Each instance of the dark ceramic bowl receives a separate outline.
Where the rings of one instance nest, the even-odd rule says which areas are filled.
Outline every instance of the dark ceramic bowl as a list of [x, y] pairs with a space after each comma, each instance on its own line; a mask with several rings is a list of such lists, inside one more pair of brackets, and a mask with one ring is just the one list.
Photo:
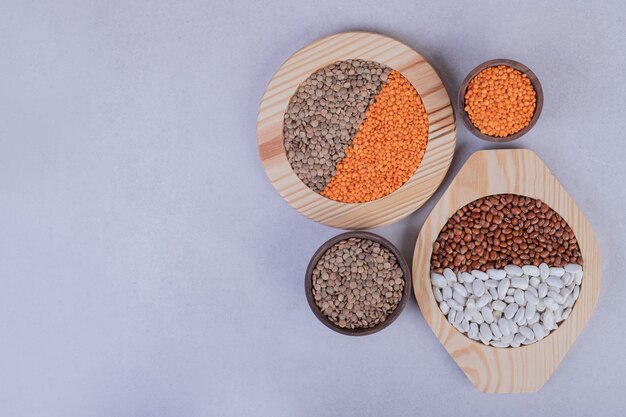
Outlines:
[[[458, 99], [458, 111], [464, 124], [468, 130], [481, 139], [492, 142], [509, 142], [518, 139], [529, 131], [536, 123], [541, 113], [543, 105], [543, 92], [541, 84], [535, 74], [526, 66], [516, 61], [505, 59], [495, 59], [483, 63], [472, 70], [463, 81], [459, 90]], [[505, 137], [496, 137], [487, 135], [481, 132], [477, 127], [473, 125], [468, 115], [465, 110], [465, 95], [469, 82], [481, 71], [486, 68], [501, 65], [509, 66], [527, 75], [536, 93], [536, 109], [529, 124], [524, 128], [518, 132]]]
[[[399, 251], [392, 243], [378, 235], [368, 232], [354, 231], [344, 233], [336, 236], [327, 241], [316, 251], [311, 260], [306, 271], [305, 280], [305, 288], [307, 301], [311, 309], [317, 318], [326, 326], [335, 331], [346, 335], [357, 336], [368, 335], [379, 331], [390, 325], [399, 315], [406, 305], [411, 293], [411, 275], [408, 265]], [[356, 238], [367, 239], [378, 243], [382, 246], [386, 248], [395, 256], [400, 267], [403, 272], [404, 287], [402, 296], [398, 305], [384, 321], [373, 327], [367, 328], [349, 329], [340, 327], [334, 323], [325, 315], [321, 311], [315, 302], [313, 295], [312, 280], [312, 273], [319, 260], [328, 249], [338, 242], [351, 238]]]

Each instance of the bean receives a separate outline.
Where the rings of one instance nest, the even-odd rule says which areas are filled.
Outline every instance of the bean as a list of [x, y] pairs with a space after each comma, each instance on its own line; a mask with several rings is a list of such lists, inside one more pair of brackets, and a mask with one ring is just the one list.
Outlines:
[[446, 279], [441, 275], [433, 272], [432, 274], [431, 272], [431, 281], [433, 285], [439, 288], [443, 288], [447, 286], [448, 285]]
[[504, 314], [507, 319], [513, 319], [514, 315], [515, 317], [517, 310], [518, 312], [519, 307], [517, 304], [513, 303], [507, 306], [504, 311]]

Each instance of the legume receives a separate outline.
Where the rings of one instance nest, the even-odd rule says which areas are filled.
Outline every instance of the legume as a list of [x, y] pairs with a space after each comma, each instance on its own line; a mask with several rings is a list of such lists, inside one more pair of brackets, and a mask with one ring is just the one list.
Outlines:
[[481, 270], [492, 268], [501, 269], [510, 264], [518, 266], [531, 264], [537, 266], [543, 262], [554, 267], [561, 267], [569, 263], [582, 264], [582, 259], [576, 238], [566, 221], [546, 204], [533, 198], [510, 194], [500, 194], [481, 198], [459, 209], [448, 221], [441, 231], [433, 246], [430, 266], [439, 274], [447, 267], [458, 271]]
[[442, 312], [456, 329], [470, 338], [495, 347], [516, 347], [533, 343], [544, 338], [569, 316], [579, 295], [583, 276], [582, 257], [574, 233], [562, 217], [540, 200], [512, 194], [501, 194], [481, 198], [461, 208], [446, 223], [434, 244], [431, 259], [431, 280], [434, 295]]
[[398, 72], [378, 63], [360, 60], [349, 60], [337, 62], [314, 73], [299, 87], [290, 102], [284, 118], [284, 141], [287, 157], [295, 173], [311, 189], [333, 200], [349, 203], [367, 202], [383, 197], [398, 189], [411, 177], [419, 165], [425, 152], [428, 138], [428, 117], [420, 98], [411, 83]]
[[395, 256], [386, 248], [378, 243], [368, 239], [356, 238], [349, 238], [333, 245], [323, 254], [312, 272], [312, 291], [315, 302], [323, 314], [340, 327], [349, 329], [368, 328], [373, 327], [382, 322], [395, 310], [401, 300], [404, 288], [404, 276]]
[[444, 269], [445, 277], [437, 272], [431, 271], [431, 281], [435, 297], [441, 311], [455, 328], [472, 339], [496, 347], [517, 347], [534, 343], [544, 338], [554, 330], [570, 315], [575, 302], [579, 297], [583, 274], [582, 266], [578, 264], [566, 264], [566, 268], [572, 272], [565, 272], [559, 277], [545, 274], [547, 264], [541, 263], [542, 272], [532, 265], [525, 265], [532, 274], [519, 275], [515, 265], [507, 265], [505, 269], [488, 269], [487, 279], [478, 271], [455, 273], [449, 268]]
[[317, 192], [321, 192], [335, 174], [335, 166], [345, 155], [345, 150], [350, 145], [359, 125], [365, 117], [365, 113], [389, 75], [391, 69], [377, 62], [358, 60], [347, 60], [338, 62], [320, 69], [307, 78], [297, 89], [290, 102], [284, 117], [284, 143], [288, 159], [294, 171], [307, 186]]
[[496, 137], [505, 137], [518, 132], [524, 128], [530, 123], [536, 108], [536, 93], [529, 78], [524, 74], [514, 68], [502, 65], [494, 67], [488, 67], [478, 73], [469, 83], [465, 95], [465, 109], [473, 125], [477, 127], [483, 134]]

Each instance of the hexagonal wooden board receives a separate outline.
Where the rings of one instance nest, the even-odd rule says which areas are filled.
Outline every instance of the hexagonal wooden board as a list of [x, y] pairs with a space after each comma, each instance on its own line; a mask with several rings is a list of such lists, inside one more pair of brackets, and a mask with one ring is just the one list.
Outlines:
[[[260, 157], [267, 175], [279, 194], [296, 210], [311, 219], [332, 227], [358, 229], [376, 227], [392, 223], [408, 215], [425, 203], [440, 185], [451, 163], [455, 147], [456, 127], [453, 109], [442, 81], [432, 66], [415, 50], [396, 40], [379, 34], [364, 32], [346, 32], [330, 36], [314, 42], [292, 55], [280, 68], [272, 78], [261, 101], [257, 122], [257, 141]], [[415, 172], [406, 183], [390, 194], [374, 201], [352, 204], [331, 200], [313, 191], [302, 182], [291, 168], [284, 146], [283, 129], [284, 114], [291, 98], [301, 83], [317, 70], [336, 62], [348, 59], [359, 59], [376, 61], [400, 72], [414, 87], [420, 96], [428, 115], [429, 126], [428, 143], [424, 157]]]
[[[476, 388], [483, 392], [494, 393], [514, 393], [533, 392], [539, 390], [550, 377], [589, 319], [596, 305], [601, 283], [601, 266], [599, 245], [591, 227], [572, 199], [538, 156], [529, 149], [478, 151], [470, 157], [428, 217], [421, 230], [416, 243], [413, 264], [413, 280], [415, 296], [425, 319], [445, 348]], [[430, 281], [430, 261], [433, 244], [445, 223], [459, 209], [478, 198], [499, 193], [514, 193], [539, 199], [546, 203], [566, 220], [576, 235], [584, 261], [584, 276], [579, 297], [569, 317], [554, 331], [540, 342], [516, 348], [496, 348], [471, 340], [453, 327], [442, 313], [434, 297]]]

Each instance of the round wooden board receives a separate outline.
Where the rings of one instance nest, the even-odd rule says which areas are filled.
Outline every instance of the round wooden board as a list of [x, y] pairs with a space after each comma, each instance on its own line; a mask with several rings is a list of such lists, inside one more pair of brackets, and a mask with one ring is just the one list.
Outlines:
[[[416, 243], [413, 261], [413, 278], [414, 290], [421, 312], [438, 339], [474, 385], [483, 392], [498, 393], [533, 392], [541, 388], [551, 375], [589, 319], [595, 307], [599, 295], [601, 279], [601, 266], [599, 245], [590, 225], [568, 194], [537, 155], [528, 149], [478, 151], [470, 157], [432, 211], [422, 227]], [[495, 348], [473, 341], [455, 329], [441, 312], [434, 297], [430, 281], [430, 261], [433, 244], [443, 226], [458, 209], [479, 198], [500, 193], [514, 193], [539, 199], [546, 203], [566, 220], [576, 235], [584, 261], [584, 274], [580, 296], [575, 304], [571, 314], [555, 331], [537, 343], [516, 348]]]
[[[332, 227], [356, 229], [363, 229], [385, 225], [403, 218], [424, 204], [440, 185], [450, 165], [455, 148], [456, 128], [453, 109], [444, 85], [432, 66], [414, 50], [395, 40], [378, 34], [362, 32], [346, 32], [320, 39], [297, 52], [282, 65], [270, 82], [261, 101], [257, 122], [257, 140], [261, 161], [270, 180], [281, 196], [296, 210], [311, 219]], [[334, 62], [347, 59], [359, 59], [376, 61], [398, 71], [411, 82], [420, 96], [428, 114], [429, 132], [427, 149], [420, 165], [412, 177], [401, 187], [389, 195], [371, 202], [352, 204], [337, 202], [322, 196], [308, 188], [293, 171], [286, 155], [283, 136], [283, 119], [290, 100], [297, 88], [311, 73]]]

